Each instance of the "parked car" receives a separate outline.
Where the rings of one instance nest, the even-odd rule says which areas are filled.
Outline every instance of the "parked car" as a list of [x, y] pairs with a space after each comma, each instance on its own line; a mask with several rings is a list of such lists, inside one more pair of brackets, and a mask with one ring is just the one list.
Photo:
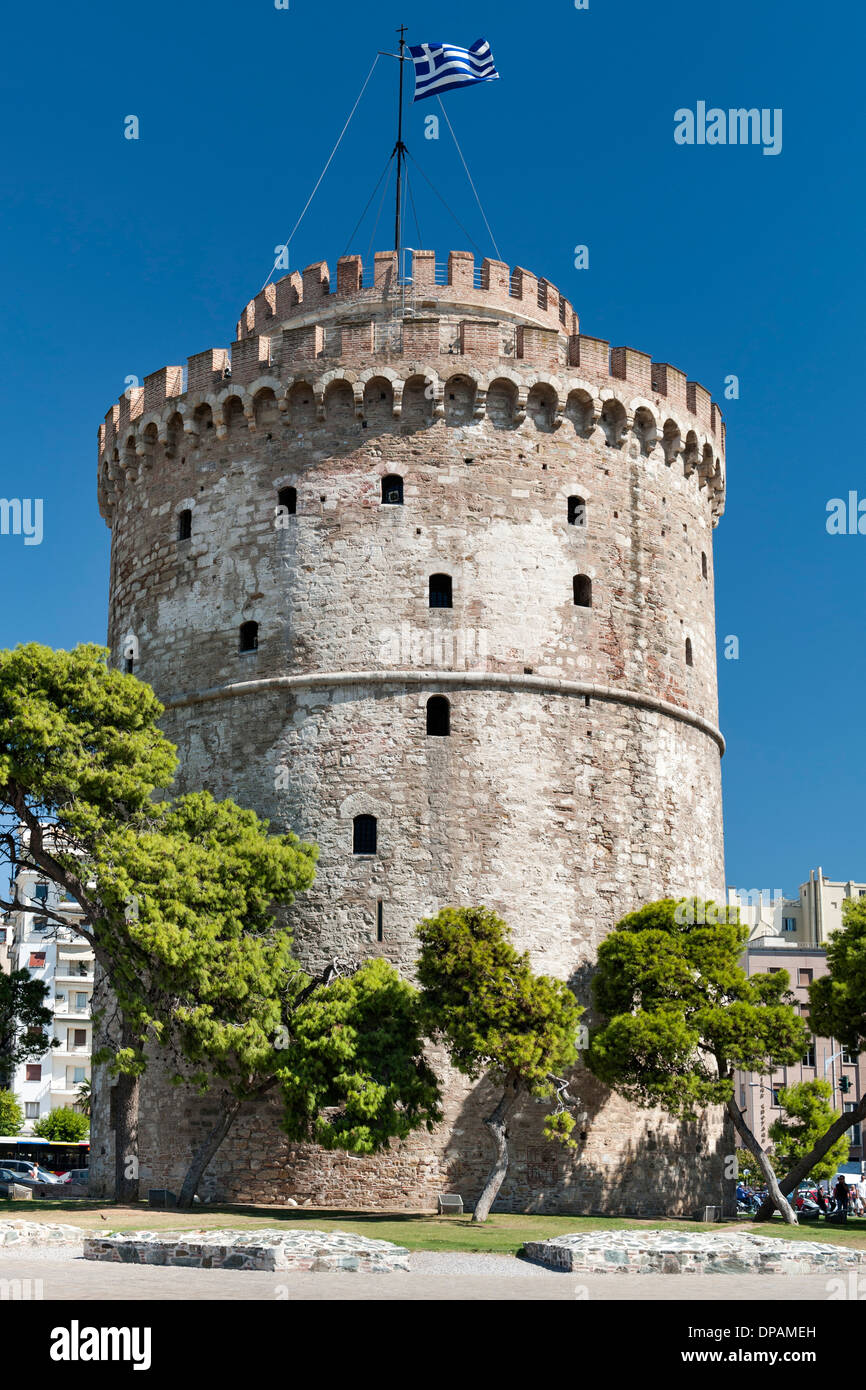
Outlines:
[[35, 1175], [38, 1165], [32, 1161], [9, 1159], [4, 1159], [0, 1162], [0, 1166], [10, 1171], [31, 1177]]
[[64, 1184], [68, 1183], [85, 1185], [89, 1178], [89, 1169], [85, 1169], [70, 1170], [58, 1175], [59, 1181]]
[[36, 1187], [42, 1181], [38, 1177], [25, 1175], [18, 1171], [4, 1167], [0, 1167], [0, 1195], [8, 1198], [12, 1196], [12, 1184], [30, 1188]]

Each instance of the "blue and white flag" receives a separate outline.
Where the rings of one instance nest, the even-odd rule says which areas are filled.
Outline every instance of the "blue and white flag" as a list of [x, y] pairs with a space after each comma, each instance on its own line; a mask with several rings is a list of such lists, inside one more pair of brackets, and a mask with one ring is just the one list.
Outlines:
[[409, 51], [413, 59], [415, 71], [415, 101], [468, 85], [498, 79], [500, 75], [495, 67], [488, 42], [480, 38], [469, 50], [437, 42], [410, 47]]

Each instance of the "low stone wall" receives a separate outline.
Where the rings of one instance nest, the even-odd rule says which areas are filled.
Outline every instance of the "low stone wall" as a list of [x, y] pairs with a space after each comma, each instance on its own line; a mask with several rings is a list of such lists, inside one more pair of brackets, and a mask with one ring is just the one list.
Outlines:
[[263, 1230], [241, 1231], [224, 1229], [207, 1231], [140, 1231], [128, 1233], [110, 1232], [87, 1238], [84, 1245], [84, 1259], [143, 1264], [274, 1271], [336, 1271], [378, 1273], [410, 1270], [408, 1249], [386, 1242], [341, 1232]]
[[79, 1228], [71, 1225], [21, 1220], [0, 1220], [0, 1248], [21, 1245], [81, 1244], [85, 1233]]
[[561, 1236], [548, 1241], [526, 1243], [522, 1252], [528, 1259], [556, 1270], [574, 1273], [619, 1273], [714, 1274], [725, 1273], [807, 1274], [866, 1266], [866, 1252], [815, 1242], [766, 1237], [743, 1232], [701, 1233], [613, 1231]]

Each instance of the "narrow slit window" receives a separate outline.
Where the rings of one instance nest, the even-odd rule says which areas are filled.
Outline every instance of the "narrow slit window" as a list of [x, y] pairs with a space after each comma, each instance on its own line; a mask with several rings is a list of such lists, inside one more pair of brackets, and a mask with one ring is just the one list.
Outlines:
[[382, 504], [393, 505], [403, 505], [404, 500], [403, 479], [398, 475], [388, 475], [382, 479]]
[[701, 558], [702, 575], [703, 579], [707, 579], [708, 575], [708, 566], [706, 553], [702, 551]]
[[359, 815], [354, 818], [353, 825], [353, 853], [359, 855], [374, 855], [377, 851], [377, 818], [370, 815]]
[[384, 939], [383, 901], [378, 899], [377, 906], [377, 911], [376, 918], [377, 926], [376, 931], [377, 941], [381, 943]]
[[178, 516], [178, 540], [182, 541], [190, 539], [191, 535], [192, 511], [188, 508], [181, 510]]
[[430, 577], [429, 584], [429, 607], [434, 608], [452, 608], [453, 604], [452, 585], [451, 575], [441, 574], [435, 574]]
[[296, 515], [297, 509], [297, 491], [295, 487], [283, 487], [278, 492], [278, 507], [285, 508], [287, 515]]
[[241, 624], [239, 632], [239, 651], [243, 653], [255, 652], [258, 648], [258, 634], [259, 626], [257, 622], [249, 621]]
[[693, 653], [692, 642], [690, 638], [686, 638], [685, 643], [685, 658], [687, 666], [692, 667], [693, 665]]
[[570, 525], [581, 527], [585, 526], [586, 522], [586, 506], [585, 499], [577, 495], [568, 497], [568, 505], [567, 518]]
[[574, 575], [573, 584], [573, 599], [574, 605], [587, 608], [592, 608], [592, 582], [590, 577], [584, 574]]
[[445, 696], [433, 696], [428, 700], [426, 708], [426, 732], [429, 737], [450, 737], [450, 702]]

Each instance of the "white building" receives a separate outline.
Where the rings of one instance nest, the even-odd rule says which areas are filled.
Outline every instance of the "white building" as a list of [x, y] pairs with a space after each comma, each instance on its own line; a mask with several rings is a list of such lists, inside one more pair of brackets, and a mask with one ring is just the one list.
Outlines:
[[845, 900], [866, 897], [866, 883], [852, 881], [834, 881], [826, 879], [820, 867], [810, 872], [808, 881], [800, 885], [798, 898], [787, 899], [781, 890], [755, 890], [747, 891], [727, 888], [728, 907], [740, 907], [740, 920], [750, 926], [750, 942], [778, 936], [785, 944], [805, 946], [825, 945], [830, 935], [842, 927], [842, 906]]
[[91, 1011], [94, 976], [94, 955], [87, 942], [69, 928], [55, 924], [41, 913], [39, 905], [46, 905], [74, 922], [82, 917], [76, 902], [31, 870], [21, 870], [16, 881], [18, 901], [32, 903], [34, 908], [11, 913], [7, 936], [11, 937], [10, 964], [13, 970], [25, 968], [49, 987], [44, 1004], [53, 1012], [53, 1035], [59, 1046], [47, 1050], [43, 1056], [18, 1065], [12, 1087], [25, 1111], [24, 1134], [32, 1132], [34, 1122], [53, 1109], [75, 1104], [81, 1082], [89, 1080], [92, 1045]]

